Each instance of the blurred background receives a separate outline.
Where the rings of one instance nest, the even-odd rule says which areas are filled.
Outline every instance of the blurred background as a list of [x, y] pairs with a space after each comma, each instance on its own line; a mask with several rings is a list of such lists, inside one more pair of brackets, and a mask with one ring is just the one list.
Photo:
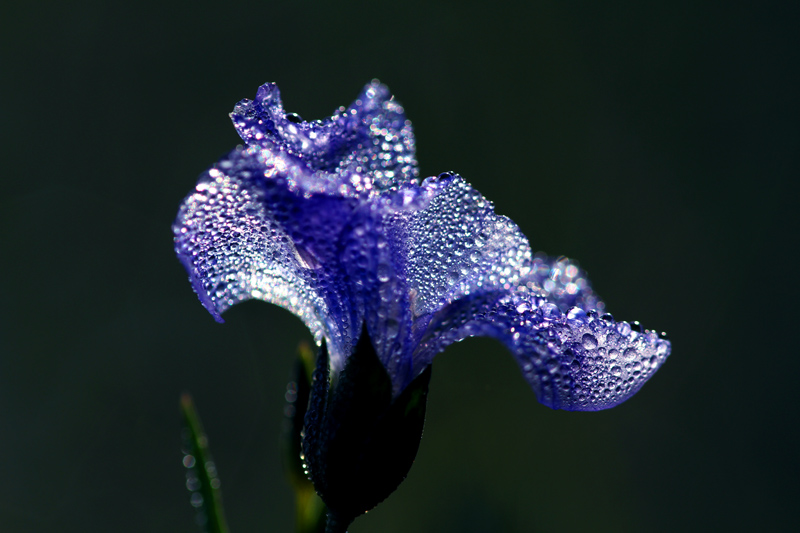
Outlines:
[[796, 180], [800, 171], [798, 6], [794, 3], [739, 5], [726, 2], [292, 2], [62, 2], [33, 0], [0, 6], [0, 184], [0, 523], [4, 532], [198, 532], [185, 484], [178, 399], [185, 389], [194, 395], [215, 455], [232, 532], [292, 532], [293, 501], [279, 455], [285, 392], [298, 340], [311, 338], [298, 319], [278, 308], [253, 301], [234, 308], [219, 326], [198, 302], [172, 249], [171, 222], [199, 174], [240, 141], [227, 115], [241, 98], [251, 98], [264, 81], [278, 82], [286, 109], [315, 120], [352, 101], [372, 77], [388, 84], [414, 123], [422, 176], [456, 170], [523, 229], [535, 250], [578, 258], [615, 317], [667, 332], [674, 346], [670, 360], [632, 401], [600, 414], [555, 412], [539, 405], [508, 353], [495, 341], [475, 338], [450, 348], [435, 361], [424, 439], [408, 479], [391, 498], [351, 526], [350, 533], [445, 532], [785, 530], [798, 523], [798, 377]]

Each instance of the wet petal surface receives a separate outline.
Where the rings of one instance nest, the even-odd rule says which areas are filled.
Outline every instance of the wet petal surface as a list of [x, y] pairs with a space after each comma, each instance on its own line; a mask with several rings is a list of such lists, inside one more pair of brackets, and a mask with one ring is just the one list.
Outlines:
[[354, 319], [338, 263], [336, 242], [353, 209], [353, 199], [317, 195], [309, 198], [291, 193], [281, 175], [265, 177], [263, 160], [258, 149], [236, 149], [202, 176], [195, 190], [183, 203], [174, 227], [176, 251], [190, 274], [193, 287], [205, 306], [219, 322], [220, 315], [234, 304], [254, 297], [286, 308], [303, 320], [318, 340], [325, 336], [336, 348], [337, 357], [349, 348], [349, 333]]
[[413, 132], [402, 107], [391, 95], [386, 86], [374, 81], [367, 85], [352, 105], [347, 108], [341, 107], [327, 119], [308, 122], [303, 121], [295, 114], [285, 114], [277, 86], [271, 82], [260, 87], [254, 100], [242, 100], [230, 115], [238, 133], [249, 146], [258, 146], [263, 149], [265, 162], [287, 174], [290, 186], [306, 193], [313, 192], [337, 195], [368, 196], [393, 189], [402, 184], [415, 180], [418, 175]]
[[671, 352], [671, 343], [653, 331], [643, 329], [636, 323], [616, 322], [610, 314], [573, 307], [562, 313], [555, 299], [535, 296], [523, 285], [513, 292], [497, 291], [461, 300], [444, 309], [437, 315], [419, 348], [420, 352], [437, 353], [450, 344], [472, 336], [485, 336], [497, 338], [513, 353], [539, 401], [550, 408], [578, 411], [591, 411], [612, 408], [634, 395], [664, 362]]
[[354, 221], [353, 230], [343, 250], [343, 263], [353, 284], [352, 291], [366, 321], [377, 352], [392, 377], [397, 393], [432, 361], [418, 353], [416, 349], [434, 313], [450, 303], [473, 293], [513, 286], [529, 269], [531, 255], [527, 240], [510, 219], [495, 214], [491, 204], [457, 175], [444, 174], [427, 180], [419, 187], [411, 186], [364, 209]]

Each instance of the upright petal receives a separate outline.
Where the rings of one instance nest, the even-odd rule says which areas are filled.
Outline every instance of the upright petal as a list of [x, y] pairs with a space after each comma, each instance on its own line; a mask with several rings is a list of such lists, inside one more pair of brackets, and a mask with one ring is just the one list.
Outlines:
[[333, 369], [341, 368], [360, 332], [363, 318], [356, 314], [340, 262], [340, 240], [358, 206], [381, 194], [387, 194], [408, 183], [414, 183], [417, 175], [414, 140], [410, 123], [386, 87], [373, 80], [349, 108], [340, 107], [334, 115], [322, 121], [306, 122], [284, 111], [277, 86], [268, 83], [261, 87], [254, 101], [242, 100], [230, 116], [247, 147], [236, 149], [201, 176], [194, 193], [185, 198], [174, 226], [176, 252], [188, 271], [193, 286], [203, 304], [219, 322], [224, 311], [236, 303], [255, 297], [287, 308], [303, 320], [318, 341], [327, 338]]
[[508, 290], [530, 271], [531, 255], [527, 240], [509, 219], [495, 214], [491, 204], [457, 175], [444, 174], [436, 178], [428, 178], [420, 187], [410, 186], [359, 212], [349, 238], [345, 240], [343, 263], [353, 284], [352, 292], [367, 322], [377, 352], [392, 376], [396, 394], [427, 366], [435, 353], [417, 350], [433, 316], [450, 303], [473, 294], [496, 290]]
[[248, 145], [259, 146], [275, 158], [286, 162], [285, 166], [294, 169], [292, 185], [299, 187], [305, 191], [339, 195], [371, 195], [388, 190], [416, 179], [418, 175], [413, 132], [402, 107], [391, 95], [387, 87], [375, 80], [364, 88], [361, 94], [349, 108], [340, 107], [330, 118], [306, 123], [295, 114], [285, 114], [277, 85], [268, 83], [260, 87], [254, 100], [242, 100], [230, 115], [239, 134]]

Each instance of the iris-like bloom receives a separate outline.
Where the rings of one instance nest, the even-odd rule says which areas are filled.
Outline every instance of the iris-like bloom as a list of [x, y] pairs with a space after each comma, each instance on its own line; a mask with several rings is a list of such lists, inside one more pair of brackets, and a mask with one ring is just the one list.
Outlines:
[[527, 238], [511, 220], [494, 212], [493, 205], [457, 174], [447, 173], [419, 182], [412, 127], [403, 110], [385, 86], [373, 80], [349, 108], [341, 107], [326, 120], [306, 122], [284, 111], [276, 85], [262, 85], [254, 100], [242, 100], [230, 115], [243, 143], [201, 176], [194, 191], [184, 200], [174, 226], [175, 248], [203, 305], [220, 323], [222, 313], [239, 302], [256, 298], [284, 307], [302, 319], [318, 341], [326, 340], [333, 376], [342, 369], [358, 341], [364, 325], [398, 395], [448, 345], [473, 335], [498, 338], [513, 354], [540, 402], [554, 409], [599, 410], [615, 406], [632, 396], [669, 356], [671, 344], [652, 330], [642, 329], [637, 322], [616, 322], [592, 290], [586, 274], [572, 260], [532, 254]]

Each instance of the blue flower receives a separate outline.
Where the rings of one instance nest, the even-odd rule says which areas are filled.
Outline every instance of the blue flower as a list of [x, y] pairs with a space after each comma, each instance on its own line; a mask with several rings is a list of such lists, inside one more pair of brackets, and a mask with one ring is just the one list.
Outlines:
[[184, 200], [174, 226], [175, 248], [203, 305], [221, 322], [221, 314], [236, 303], [255, 298], [282, 306], [301, 318], [319, 342], [326, 339], [332, 373], [340, 372], [358, 341], [364, 324], [397, 396], [447, 345], [471, 336], [489, 336], [499, 339], [512, 352], [540, 402], [554, 409], [599, 410], [615, 406], [632, 396], [669, 356], [671, 344], [653, 331], [643, 329], [636, 323], [616, 322], [592, 290], [586, 274], [572, 260], [532, 254], [527, 238], [511, 220], [494, 212], [493, 205], [457, 174], [447, 173], [419, 182], [413, 133], [403, 109], [384, 86], [373, 80], [349, 108], [341, 107], [326, 120], [308, 122], [284, 111], [276, 85], [260, 86], [255, 100], [241, 100], [230, 116], [244, 142], [201, 176], [195, 190]]

